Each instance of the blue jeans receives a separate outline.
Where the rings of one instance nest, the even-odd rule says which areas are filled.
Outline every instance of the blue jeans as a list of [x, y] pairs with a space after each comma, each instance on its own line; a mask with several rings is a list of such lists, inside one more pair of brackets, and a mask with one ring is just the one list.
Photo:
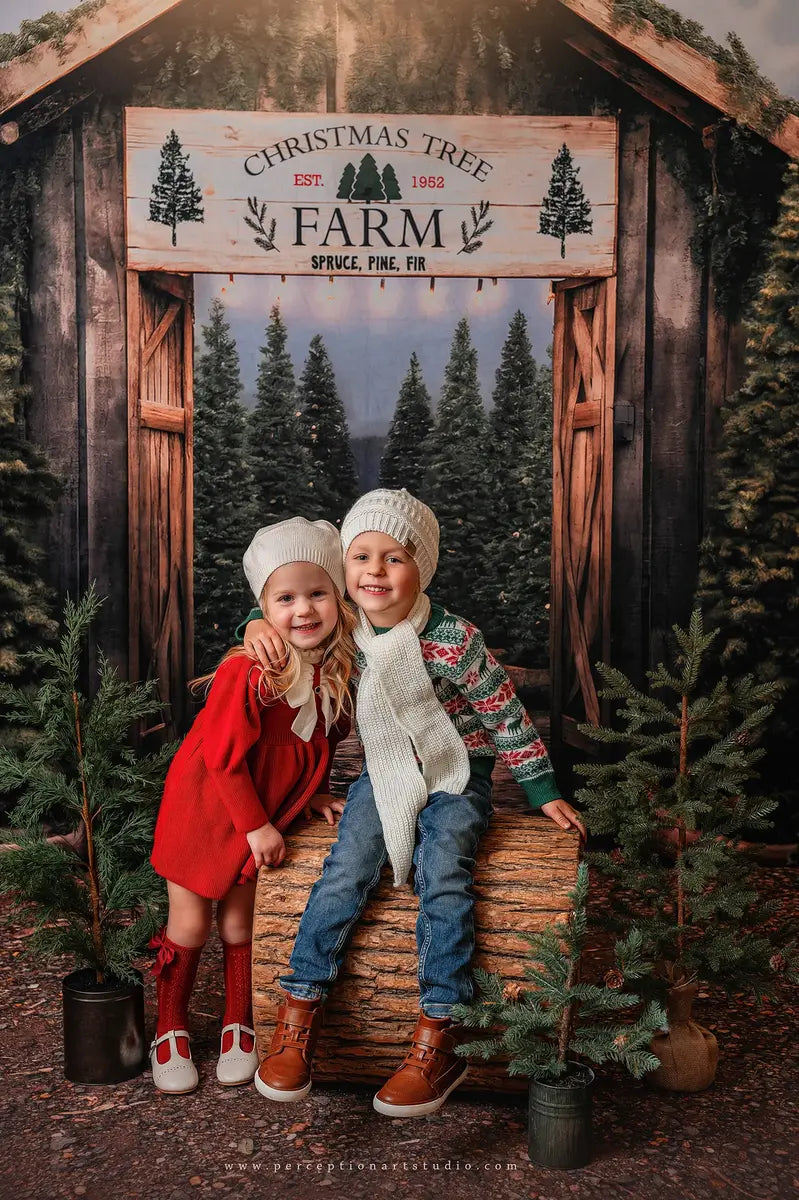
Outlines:
[[[455, 1002], [470, 1003], [475, 993], [470, 963], [474, 950], [473, 894], [472, 887], [474, 863], [478, 843], [493, 813], [490, 778], [472, 775], [463, 795], [434, 791], [417, 819], [417, 835], [413, 858], [414, 890], [420, 899], [416, 929], [420, 1008], [429, 1017], [448, 1017]], [[279, 977], [281, 988], [302, 999], [325, 999], [343, 964], [349, 937], [381, 875], [388, 856], [367, 768], [351, 786], [338, 827], [338, 836], [311, 891], [298, 930], [289, 964], [292, 974]]]

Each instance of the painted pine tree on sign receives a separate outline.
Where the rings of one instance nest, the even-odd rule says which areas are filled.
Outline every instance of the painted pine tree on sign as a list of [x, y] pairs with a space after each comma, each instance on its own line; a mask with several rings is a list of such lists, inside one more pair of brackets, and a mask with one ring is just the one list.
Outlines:
[[386, 197], [383, 182], [374, 157], [367, 153], [361, 160], [351, 193], [351, 199], [366, 203], [386, 201]]
[[548, 193], [543, 199], [539, 222], [539, 232], [558, 238], [560, 242], [561, 258], [565, 258], [566, 237], [573, 233], [592, 233], [591, 205], [578, 178], [579, 168], [575, 166], [571, 153], [564, 142], [553, 163]]
[[171, 228], [171, 241], [174, 247], [177, 243], [176, 238], [177, 224], [184, 222], [204, 222], [201, 190], [196, 184], [188, 164], [189, 154], [184, 154], [176, 132], [172, 128], [162, 147], [158, 177], [152, 188], [150, 202], [149, 221], [165, 224]]
[[395, 170], [391, 164], [387, 164], [382, 173], [382, 182], [387, 201], [402, 199], [401, 191]]
[[356, 171], [353, 163], [347, 163], [343, 170], [340, 180], [336, 198], [344, 200], [351, 201], [353, 187], [355, 180]]

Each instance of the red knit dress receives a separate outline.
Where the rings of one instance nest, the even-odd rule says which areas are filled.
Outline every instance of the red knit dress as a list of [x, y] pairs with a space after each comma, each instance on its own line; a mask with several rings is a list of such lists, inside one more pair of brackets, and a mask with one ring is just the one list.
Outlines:
[[[157, 874], [209, 899], [221, 899], [240, 878], [256, 878], [257, 870], [245, 834], [270, 821], [282, 832], [293, 822], [313, 795], [329, 790], [329, 770], [337, 744], [348, 732], [349, 722], [342, 718], [327, 736], [318, 693], [316, 699], [318, 721], [310, 742], [305, 742], [290, 730], [298, 711], [282, 700], [262, 704], [256, 690], [259, 668], [246, 654], [228, 659], [218, 669], [205, 704], [170, 765], [157, 820], [151, 862]], [[315, 665], [313, 685], [318, 688], [320, 669]]]

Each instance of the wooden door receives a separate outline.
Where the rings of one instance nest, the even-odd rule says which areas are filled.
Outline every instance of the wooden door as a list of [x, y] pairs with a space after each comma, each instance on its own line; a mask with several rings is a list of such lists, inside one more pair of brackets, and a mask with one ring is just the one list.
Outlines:
[[129, 655], [131, 679], [157, 679], [163, 717], [150, 732], [161, 731], [164, 738], [180, 735], [185, 729], [188, 701], [186, 685], [193, 673], [193, 464], [192, 460], [193, 278], [161, 274], [148, 275], [130, 271], [128, 275], [129, 549], [130, 599]]
[[601, 714], [594, 663], [610, 660], [610, 553], [611, 545], [613, 386], [615, 342], [615, 279], [587, 282], [563, 281], [555, 285], [555, 331], [553, 349], [553, 496], [550, 639], [552, 691], [552, 741], [555, 752], [564, 744], [595, 750], [595, 745], [579, 733], [578, 723], [599, 723]]

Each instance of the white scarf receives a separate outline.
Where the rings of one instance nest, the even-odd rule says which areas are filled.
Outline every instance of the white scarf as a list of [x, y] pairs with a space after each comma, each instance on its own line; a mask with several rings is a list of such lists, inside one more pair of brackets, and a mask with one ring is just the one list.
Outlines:
[[[299, 710], [291, 726], [292, 731], [305, 742], [310, 741], [317, 723], [318, 716], [313, 685], [314, 664], [320, 662], [324, 652], [319, 647], [309, 650], [300, 650], [301, 670], [299, 677], [283, 697], [290, 707]], [[332, 714], [329, 687], [324, 675], [320, 675], [320, 696], [322, 712], [325, 722], [325, 733], [328, 734], [332, 723]]]
[[394, 871], [394, 888], [405, 883], [412, 865], [417, 819], [431, 792], [443, 791], [462, 794], [471, 775], [467, 749], [435, 693], [424, 662], [419, 639], [432, 611], [428, 597], [421, 592], [407, 617], [387, 632], [377, 635], [362, 610], [354, 637], [367, 662], [359, 681], [357, 700], [358, 725], [388, 855]]

